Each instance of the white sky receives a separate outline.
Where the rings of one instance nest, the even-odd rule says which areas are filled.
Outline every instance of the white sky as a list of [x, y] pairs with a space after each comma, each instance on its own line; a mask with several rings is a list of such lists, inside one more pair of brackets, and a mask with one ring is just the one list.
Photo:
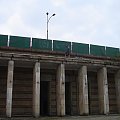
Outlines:
[[57, 16], [52, 17], [49, 23], [49, 39], [60, 40], [75, 42], [92, 44], [116, 47], [120, 48], [120, 0], [0, 0], [0, 34], [16, 35], [21, 36], [33, 37], [42, 38], [46, 38], [46, 12], [49, 12], [50, 17], [54, 12]]

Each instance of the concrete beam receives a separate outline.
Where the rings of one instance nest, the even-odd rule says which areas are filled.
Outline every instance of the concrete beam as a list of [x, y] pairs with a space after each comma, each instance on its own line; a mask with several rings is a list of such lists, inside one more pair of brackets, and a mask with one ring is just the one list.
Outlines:
[[120, 69], [115, 75], [115, 83], [116, 91], [117, 101], [118, 111], [120, 114]]
[[60, 116], [64, 116], [65, 114], [65, 68], [64, 64], [60, 64], [57, 69], [57, 75], [56, 80], [57, 86], [56, 84], [57, 89], [56, 87], [57, 93], [57, 115]]
[[98, 83], [98, 87], [99, 101], [100, 114], [109, 114], [109, 103], [108, 88], [107, 73], [107, 69], [108, 68], [104, 67], [98, 71], [97, 75]]
[[89, 114], [88, 101], [88, 88], [87, 73], [87, 67], [86, 66], [82, 66], [80, 70], [78, 72], [78, 94], [79, 98], [78, 96], [79, 101], [78, 99], [79, 103], [78, 101], [79, 105], [77, 106], [80, 108], [78, 108], [80, 116], [81, 115], [88, 115]]
[[38, 62], [36, 62], [33, 70], [33, 113], [34, 117], [39, 117], [40, 115], [40, 63]]
[[11, 117], [12, 111], [12, 98], [13, 84], [13, 77], [14, 65], [14, 61], [10, 60], [8, 63], [8, 68], [7, 81], [7, 92], [6, 105], [6, 115], [7, 117]]

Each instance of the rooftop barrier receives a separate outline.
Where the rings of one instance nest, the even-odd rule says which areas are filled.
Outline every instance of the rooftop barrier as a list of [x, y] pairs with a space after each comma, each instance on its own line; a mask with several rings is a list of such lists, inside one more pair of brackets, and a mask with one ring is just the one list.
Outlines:
[[119, 48], [107, 47], [106, 48], [106, 56], [113, 57], [115, 57], [120, 56], [120, 52]]
[[52, 40], [43, 39], [33, 38], [32, 39], [32, 48], [34, 49], [47, 50], [52, 50]]
[[0, 46], [7, 46], [8, 42], [8, 35], [0, 35]]
[[26, 37], [14, 36], [10, 36], [10, 40], [9, 45], [10, 47], [21, 48], [30, 48], [30, 38], [28, 37]]
[[53, 51], [55, 51], [66, 52], [68, 47], [69, 47], [70, 51], [71, 49], [71, 42], [63, 41], [53, 40]]
[[105, 52], [106, 54], [105, 50], [105, 46], [92, 45], [90, 45], [90, 53], [91, 55], [100, 56], [105, 56], [106, 55]]
[[72, 53], [82, 54], [83, 55], [87, 55], [85, 54], [89, 55], [89, 44], [85, 44], [81, 43], [72, 42]]
[[[112, 57], [116, 57], [120, 56], [120, 48], [109, 47], [96, 45], [79, 43], [75, 42], [62, 41], [58, 40], [50, 40], [37, 38], [33, 38], [31, 39], [30, 37], [26, 37], [16, 36], [0, 35], [0, 47], [9, 47], [29, 49], [29, 48], [41, 50], [46, 50], [60, 52], [66, 52], [68, 50], [68, 46], [71, 53], [73, 53], [83, 55], [88, 55], [101, 56]], [[31, 45], [30, 47], [30, 43], [32, 39], [32, 47]], [[9, 41], [9, 46], [8, 43], [8, 37], [10, 38]]]

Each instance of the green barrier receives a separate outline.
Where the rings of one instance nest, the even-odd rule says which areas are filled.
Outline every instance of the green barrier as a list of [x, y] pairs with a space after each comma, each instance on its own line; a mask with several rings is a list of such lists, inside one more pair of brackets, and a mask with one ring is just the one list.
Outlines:
[[26, 37], [14, 36], [10, 36], [10, 42], [9, 46], [11, 47], [20, 48], [30, 48], [30, 38]]
[[32, 39], [32, 48], [34, 49], [47, 50], [52, 50], [52, 40], [43, 39], [33, 38]]
[[113, 57], [119, 56], [120, 55], [119, 50], [119, 48], [107, 47], [106, 48], [106, 56]]
[[8, 39], [8, 35], [0, 35], [0, 46], [7, 46]]
[[78, 43], [72, 42], [72, 52], [75, 53], [87, 55], [86, 54], [88, 55], [89, 53], [89, 44]]
[[92, 45], [90, 45], [90, 53], [91, 55], [100, 56], [105, 56], [106, 55], [105, 52], [106, 54], [105, 50], [105, 46]]
[[63, 41], [61, 41], [53, 40], [53, 51], [57, 51], [66, 52], [69, 46], [69, 48], [70, 52], [71, 50], [71, 42]]

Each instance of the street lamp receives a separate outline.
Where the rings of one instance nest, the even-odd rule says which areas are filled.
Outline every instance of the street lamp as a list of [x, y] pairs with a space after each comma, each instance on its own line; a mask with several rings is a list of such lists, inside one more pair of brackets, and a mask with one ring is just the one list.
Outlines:
[[48, 14], [49, 15], [48, 11], [46, 14], [47, 16], [47, 41], [48, 39], [48, 24], [51, 18], [57, 14], [52, 14], [49, 18]]

